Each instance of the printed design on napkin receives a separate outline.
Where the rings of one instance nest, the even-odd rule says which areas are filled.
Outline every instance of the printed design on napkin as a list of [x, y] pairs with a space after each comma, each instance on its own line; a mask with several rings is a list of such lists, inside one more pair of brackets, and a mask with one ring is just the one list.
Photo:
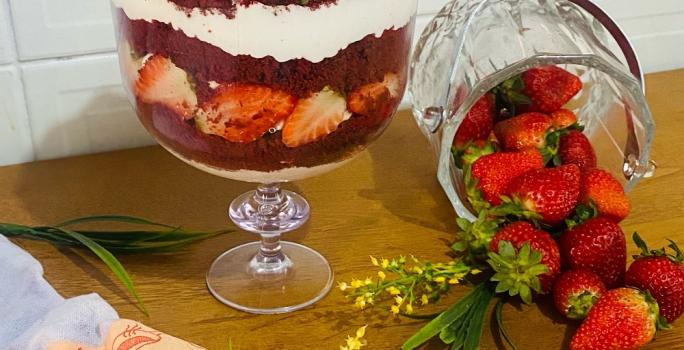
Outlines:
[[162, 333], [154, 331], [150, 331], [144, 330], [138, 323], [133, 325], [127, 325], [123, 331], [114, 338], [111, 348], [115, 350], [138, 350], [143, 348], [150, 344], [159, 343], [162, 339]]
[[105, 346], [94, 348], [71, 342], [57, 342], [50, 345], [47, 350], [206, 350], [203, 348], [155, 330], [134, 321], [121, 319], [113, 323], [107, 331], [105, 337]]

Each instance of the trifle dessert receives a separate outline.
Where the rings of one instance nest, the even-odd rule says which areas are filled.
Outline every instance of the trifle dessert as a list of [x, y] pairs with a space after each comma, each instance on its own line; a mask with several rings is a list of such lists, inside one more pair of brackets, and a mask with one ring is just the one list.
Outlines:
[[385, 128], [399, 104], [405, 87], [413, 21], [418, 0], [113, 0], [115, 17], [118, 21], [120, 60], [126, 87], [137, 108], [140, 119], [149, 132], [166, 148], [182, 160], [205, 171], [225, 177], [249, 182], [270, 183], [296, 180], [325, 172], [340, 165], [357, 154]]

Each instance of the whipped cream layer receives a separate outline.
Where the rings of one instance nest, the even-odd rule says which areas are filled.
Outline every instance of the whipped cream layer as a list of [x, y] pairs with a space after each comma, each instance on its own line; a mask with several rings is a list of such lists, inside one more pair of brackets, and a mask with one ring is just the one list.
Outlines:
[[294, 59], [304, 59], [316, 63], [336, 55], [339, 51], [371, 34], [380, 37], [385, 30], [402, 28], [409, 23], [417, 8], [417, 0], [339, 0], [334, 4], [314, 9], [297, 5], [267, 6], [259, 3], [247, 5], [237, 5], [234, 18], [229, 18], [218, 10], [204, 9], [184, 9], [167, 0], [112, 0], [115, 6], [122, 9], [131, 20], [157, 21], [168, 24], [189, 36], [218, 47], [232, 55], [247, 55], [257, 58], [271, 56], [282, 63]]
[[241, 170], [227, 170], [207, 165], [187, 158], [174, 151], [168, 147], [161, 145], [168, 151], [182, 161], [200, 170], [216, 176], [239, 181], [264, 184], [296, 181], [321, 175], [338, 168], [353, 160], [360, 152], [350, 158], [342, 160], [338, 162], [311, 167], [294, 167], [268, 172], [249, 170], [245, 169]]

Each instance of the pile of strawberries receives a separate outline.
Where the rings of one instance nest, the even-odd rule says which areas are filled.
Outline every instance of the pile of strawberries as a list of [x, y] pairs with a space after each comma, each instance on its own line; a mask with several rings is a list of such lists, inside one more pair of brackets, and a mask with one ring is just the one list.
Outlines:
[[652, 341], [657, 329], [665, 328], [684, 313], [684, 255], [672, 241], [670, 254], [663, 249], [650, 251], [636, 232], [633, 238], [642, 251], [627, 270], [627, 241], [619, 224], [630, 213], [630, 203], [620, 182], [608, 171], [598, 168], [595, 151], [573, 112], [562, 108], [582, 90], [581, 79], [556, 65], [533, 68], [508, 80], [480, 98], [464, 119], [456, 135], [453, 149], [457, 166], [462, 167], [470, 206], [480, 215], [474, 223], [459, 218], [460, 236], [453, 248], [474, 264], [488, 264], [494, 271], [491, 280], [497, 283], [496, 292], [520, 296], [524, 302], [531, 303], [534, 297], [543, 294], [552, 294], [557, 310], [569, 319], [584, 320], [569, 345], [572, 350], [633, 349]]

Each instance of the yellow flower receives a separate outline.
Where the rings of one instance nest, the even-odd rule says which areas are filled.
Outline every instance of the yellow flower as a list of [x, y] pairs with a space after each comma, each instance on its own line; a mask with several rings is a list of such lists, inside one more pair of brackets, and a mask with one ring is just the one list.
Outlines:
[[433, 289], [430, 285], [426, 285], [425, 287], [426, 291], [431, 292], [433, 291]]
[[339, 282], [338, 284], [338, 288], [342, 291], [344, 291], [348, 289], [349, 287], [349, 285], [345, 282]]
[[362, 287], [364, 284], [364, 282], [360, 280], [354, 279], [351, 282], [351, 288], [356, 289]]
[[418, 274], [422, 274], [424, 271], [419, 267], [418, 266], [414, 266], [413, 269], [414, 272]]
[[370, 285], [374, 283], [373, 282], [371, 278], [369, 277], [368, 277], [364, 280], [364, 284], [366, 285]]
[[356, 337], [359, 338], [359, 339], [364, 337], [366, 331], [367, 325], [358, 329], [356, 333]]
[[405, 309], [407, 314], [412, 314], [414, 310], [413, 309], [412, 303], [411, 305], [410, 303], [406, 305]]
[[395, 315], [399, 314], [400, 310], [398, 306], [396, 305], [392, 305], [391, 308], [391, 312]]
[[355, 299], [355, 306], [360, 309], [364, 309], [366, 305], [366, 298], [362, 297], [364, 296], [360, 296]]
[[473, 275], [476, 275], [482, 273], [482, 271], [478, 269], [473, 269], [469, 272]]
[[376, 258], [372, 256], [370, 256], [371, 262], [373, 266], [379, 266], [379, 262], [378, 262], [377, 258]]
[[392, 295], [397, 295], [401, 294], [401, 291], [395, 287], [393, 286], [391, 286], [387, 288], [386, 291]]
[[387, 269], [389, 267], [390, 263], [388, 259], [382, 259], [380, 266], [384, 269]]
[[379, 271], [378, 274], [378, 276], [382, 282], [383, 281], [386, 279], [386, 275], [383, 271]]
[[446, 280], [446, 278], [442, 276], [441, 276], [434, 278], [433, 281], [439, 283], [444, 283]]
[[421, 301], [422, 305], [427, 305], [429, 303], [429, 299], [427, 295], [425, 294], [423, 294], [421, 298]]
[[456, 277], [452, 278], [451, 278], [448, 283], [452, 285], [459, 284], [459, 279]]
[[396, 296], [394, 299], [396, 303], [398, 306], [402, 305], [403, 301], [404, 301], [402, 297], [400, 296]]

